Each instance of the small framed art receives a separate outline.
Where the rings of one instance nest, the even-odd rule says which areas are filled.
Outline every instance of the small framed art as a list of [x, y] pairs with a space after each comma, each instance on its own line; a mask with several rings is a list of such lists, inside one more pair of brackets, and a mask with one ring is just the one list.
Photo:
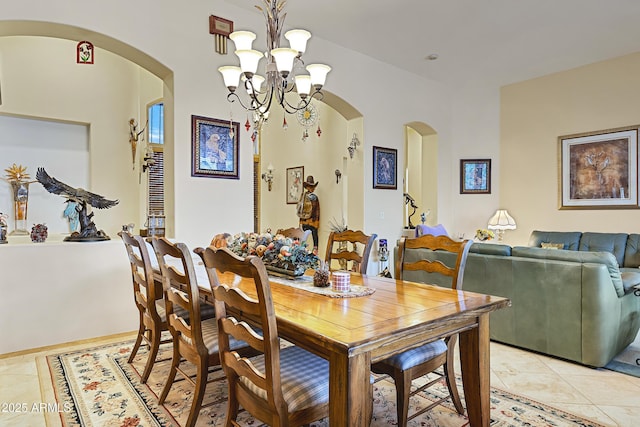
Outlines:
[[286, 202], [288, 204], [297, 204], [300, 199], [303, 192], [304, 169], [303, 165], [298, 167], [287, 168], [286, 173], [286, 187], [287, 191]]
[[397, 150], [393, 149], [373, 146], [373, 188], [380, 189], [397, 189]]
[[491, 194], [491, 159], [460, 159], [460, 194]]
[[638, 208], [638, 126], [633, 126], [558, 137], [559, 149], [559, 175], [560, 187], [559, 191], [560, 209], [631, 209]]
[[239, 179], [239, 123], [192, 115], [192, 176], [222, 178]]

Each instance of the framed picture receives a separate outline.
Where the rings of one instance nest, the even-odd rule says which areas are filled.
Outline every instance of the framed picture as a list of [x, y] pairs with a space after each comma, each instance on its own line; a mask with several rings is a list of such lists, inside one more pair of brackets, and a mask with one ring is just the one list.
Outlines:
[[384, 189], [397, 189], [397, 150], [393, 149], [373, 146], [373, 188]]
[[286, 198], [286, 204], [297, 204], [301, 197], [303, 193], [304, 169], [303, 165], [298, 167], [287, 168], [286, 173], [286, 189], [287, 193]]
[[460, 194], [491, 194], [491, 159], [460, 159]]
[[192, 176], [239, 179], [239, 122], [232, 122], [192, 115]]
[[558, 137], [559, 159], [559, 209], [627, 209], [638, 208], [638, 126], [585, 133]]

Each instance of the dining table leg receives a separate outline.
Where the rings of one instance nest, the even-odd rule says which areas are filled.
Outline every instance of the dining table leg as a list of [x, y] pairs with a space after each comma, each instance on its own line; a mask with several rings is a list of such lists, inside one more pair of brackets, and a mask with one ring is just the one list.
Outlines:
[[329, 411], [329, 424], [333, 427], [353, 427], [368, 426], [370, 422], [370, 407], [372, 398], [370, 384], [370, 369], [371, 357], [369, 352], [350, 356], [342, 353], [335, 353], [330, 356]]
[[489, 313], [483, 313], [477, 319], [478, 326], [460, 333], [460, 356], [462, 379], [470, 427], [488, 427], [490, 422], [490, 350], [489, 327]]

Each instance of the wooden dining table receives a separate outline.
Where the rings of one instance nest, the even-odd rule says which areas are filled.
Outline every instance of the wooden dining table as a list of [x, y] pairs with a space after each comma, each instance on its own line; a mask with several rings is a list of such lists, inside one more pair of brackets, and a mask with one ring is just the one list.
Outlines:
[[[279, 334], [283, 338], [328, 360], [330, 368], [330, 409], [329, 422], [332, 427], [352, 427], [369, 425], [370, 389], [370, 364], [408, 349], [454, 334], [458, 333], [462, 379], [469, 423], [471, 427], [489, 426], [490, 416], [489, 314], [493, 311], [508, 306], [511, 302], [505, 298], [374, 276], [363, 276], [352, 272], [351, 284], [373, 289], [371, 295], [346, 298], [334, 298], [285, 285], [278, 280], [270, 281]], [[227, 273], [220, 276], [221, 282], [240, 287], [249, 295], [256, 297], [253, 283]], [[211, 290], [202, 265], [196, 265], [199, 287], [204, 300], [212, 300]]]

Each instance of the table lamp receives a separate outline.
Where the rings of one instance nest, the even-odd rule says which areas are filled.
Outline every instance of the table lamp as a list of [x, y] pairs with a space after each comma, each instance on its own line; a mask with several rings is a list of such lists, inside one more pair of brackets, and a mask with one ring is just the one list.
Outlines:
[[498, 209], [494, 215], [489, 219], [488, 224], [488, 229], [495, 230], [498, 236], [498, 241], [503, 241], [503, 235], [505, 230], [513, 230], [517, 228], [516, 223], [512, 216], [508, 213], [506, 209]]

